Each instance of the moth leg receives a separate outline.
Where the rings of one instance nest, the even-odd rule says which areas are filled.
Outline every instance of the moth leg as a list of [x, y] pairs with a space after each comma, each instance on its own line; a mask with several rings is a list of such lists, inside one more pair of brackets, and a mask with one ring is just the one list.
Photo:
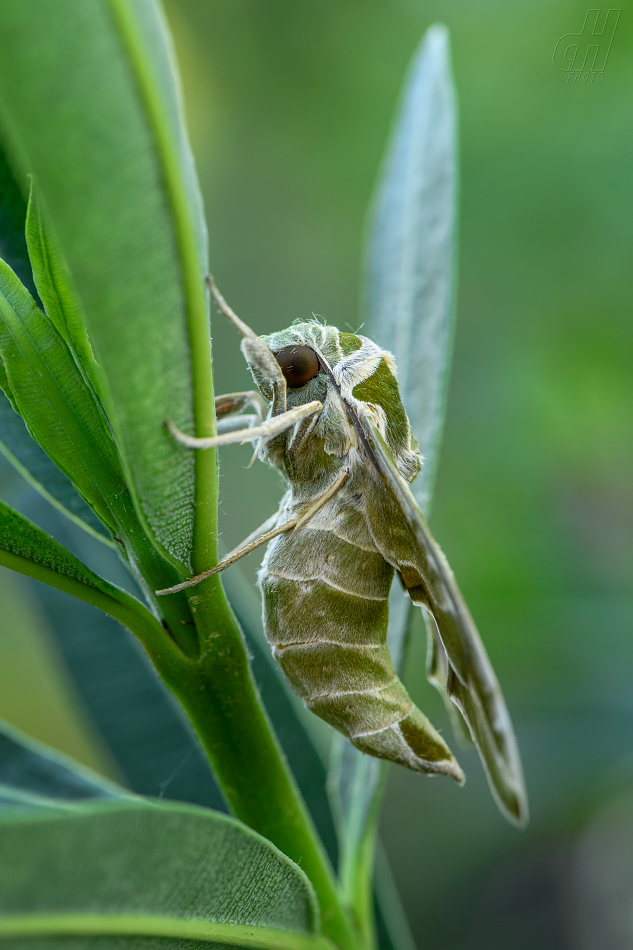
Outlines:
[[214, 567], [179, 584], [169, 588], [155, 591], [158, 596], [179, 592], [189, 587], [194, 586], [207, 578], [221, 572], [262, 545], [267, 543], [279, 535], [292, 529], [299, 529], [339, 490], [349, 476], [349, 470], [344, 470], [327, 490], [298, 518], [291, 519], [267, 531], [263, 534], [258, 534], [277, 519], [279, 512], [274, 515], [249, 536], [235, 549]]
[[179, 592], [189, 587], [194, 586], [209, 577], [221, 572], [262, 545], [267, 543], [279, 535], [295, 527], [298, 519], [291, 519], [259, 536], [259, 532], [277, 519], [279, 513], [276, 513], [246, 539], [242, 544], [216, 565], [212, 568], [181, 583], [170, 588], [156, 591], [158, 596]]
[[287, 384], [280, 367], [274, 355], [258, 336], [239, 318], [228, 304], [218, 289], [212, 277], [208, 275], [206, 279], [212, 296], [220, 310], [238, 330], [243, 335], [242, 350], [249, 363], [256, 365], [270, 383], [273, 391], [273, 403], [272, 407], [273, 415], [285, 413], [287, 406], [286, 396], [287, 390]]
[[316, 400], [294, 408], [271, 418], [256, 426], [223, 433], [213, 437], [199, 438], [187, 435], [180, 430], [170, 421], [166, 421], [166, 426], [177, 441], [190, 448], [206, 449], [216, 446], [238, 443], [242, 444], [259, 440], [267, 441], [285, 431], [304, 418], [322, 409], [322, 403]]
[[[218, 435], [262, 423], [268, 414], [268, 406], [265, 400], [258, 391], [246, 391], [221, 395], [215, 398], [215, 406]], [[250, 407], [255, 410], [254, 414], [238, 415], [245, 407]]]
[[216, 417], [218, 420], [230, 417], [249, 407], [254, 410], [258, 423], [263, 422], [268, 413], [268, 405], [266, 401], [259, 391], [255, 390], [249, 390], [224, 394], [216, 396], [214, 401], [215, 405]]

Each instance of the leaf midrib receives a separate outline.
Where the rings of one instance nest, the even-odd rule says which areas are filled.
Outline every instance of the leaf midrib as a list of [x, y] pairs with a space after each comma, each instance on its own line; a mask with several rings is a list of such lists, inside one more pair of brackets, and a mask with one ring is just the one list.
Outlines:
[[51, 937], [62, 935], [85, 936], [130, 935], [168, 937], [219, 943], [256, 950], [335, 950], [334, 945], [326, 937], [263, 927], [240, 924], [235, 925], [206, 920], [144, 915], [100, 914], [59, 914], [6, 915], [0, 918], [0, 940], [34, 936]]
[[[172, 218], [182, 276], [192, 380], [192, 404], [195, 435], [199, 437], [215, 436], [216, 423], [211, 356], [211, 346], [205, 287], [201, 279], [193, 222], [181, 175], [180, 164], [160, 97], [156, 95], [155, 81], [138, 25], [128, 6], [121, 0], [107, 0], [116, 27], [129, 58], [160, 162], [160, 169]], [[193, 540], [191, 556], [193, 573], [201, 572], [217, 561], [217, 505], [218, 501], [216, 449], [197, 450], [195, 457], [195, 487]], [[164, 552], [168, 559], [173, 561], [168, 552]]]

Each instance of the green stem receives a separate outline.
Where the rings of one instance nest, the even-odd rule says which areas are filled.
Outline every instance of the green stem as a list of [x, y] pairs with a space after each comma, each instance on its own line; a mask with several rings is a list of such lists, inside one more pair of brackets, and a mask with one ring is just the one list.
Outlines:
[[350, 922], [341, 904], [333, 871], [272, 729], [253, 680], [241, 632], [218, 577], [212, 577], [193, 589], [190, 600], [200, 640], [200, 660], [159, 668], [160, 674], [181, 702], [207, 753], [227, 801], [234, 815], [271, 841], [302, 868], [315, 888], [321, 909], [323, 932], [339, 947], [351, 950], [357, 945]]
[[355, 919], [361, 938], [360, 946], [365, 950], [373, 950], [377, 945], [373, 896], [373, 876], [379, 812], [387, 774], [387, 762], [381, 762], [379, 774], [368, 813], [359, 808], [355, 813], [358, 821], [348, 823], [345, 837], [340, 844], [340, 866], [339, 871], [342, 888], [353, 910]]

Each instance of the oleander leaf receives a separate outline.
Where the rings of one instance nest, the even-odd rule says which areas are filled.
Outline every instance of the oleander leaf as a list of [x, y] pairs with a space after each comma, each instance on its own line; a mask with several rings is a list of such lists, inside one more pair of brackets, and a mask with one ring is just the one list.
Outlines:
[[24, 946], [45, 946], [47, 939], [70, 938], [78, 950], [94, 946], [94, 937], [100, 937], [100, 946], [122, 948], [145, 946], [145, 938], [158, 937], [162, 948], [193, 948], [201, 943], [279, 950], [334, 950], [333, 945], [321, 936], [315, 894], [305, 874], [270, 843], [238, 821], [202, 808], [156, 801], [140, 801], [86, 802], [67, 812], [51, 810], [0, 815], [0, 939]]
[[98, 394], [103, 393], [101, 375], [90, 345], [84, 320], [79, 313], [76, 293], [72, 286], [72, 281], [67, 265], [49, 226], [45, 223], [36, 191], [31, 182], [31, 187], [26, 220], [26, 238], [30, 262], [37, 291], [49, 319], [75, 355], [78, 365]]
[[[411, 63], [370, 215], [363, 294], [365, 324], [362, 332], [395, 355], [401, 397], [425, 462], [422, 471], [411, 486], [422, 510], [428, 514], [445, 410], [445, 391], [452, 346], [456, 177], [456, 106], [449, 59], [448, 34], [444, 26], [435, 25], [427, 31]], [[343, 882], [353, 900], [366, 903], [371, 870], [377, 814], [385, 779], [386, 764], [370, 760], [336, 735], [329, 785], [337, 825]], [[388, 643], [398, 674], [403, 670], [412, 605], [399, 584], [395, 582], [390, 593]], [[410, 938], [393, 937], [394, 946], [404, 945]]]
[[0, 817], [8, 807], [31, 808], [72, 808], [75, 803], [93, 798], [118, 799], [129, 799], [134, 798], [127, 790], [70, 758], [33, 739], [9, 724], [0, 720]]
[[[200, 197], [184, 126], [169, 37], [158, 5], [150, 0], [65, 0], [63, 16], [45, 0], [0, 6], [3, 53], [0, 63], [0, 136], [7, 141], [20, 172], [32, 173], [44, 211], [71, 274], [78, 312], [85, 320], [89, 340], [105, 380], [103, 402], [117, 442], [125, 475], [139, 514], [158, 548], [180, 567], [188, 566], [192, 544], [194, 491], [194, 453], [175, 443], [163, 425], [168, 418], [187, 432], [193, 425], [192, 366], [208, 360], [208, 318], [204, 285], [206, 249]], [[191, 313], [198, 328], [204, 324], [203, 343], [191, 346]]]
[[23, 516], [4, 503], [0, 501], [0, 565], [4, 566], [63, 591], [102, 610], [127, 626], [147, 645], [167, 640], [159, 621], [132, 595], [95, 574], [57, 541]]
[[95, 398], [85, 382], [66, 343], [7, 264], [0, 260], [0, 358], [4, 365], [4, 385], [6, 394], [23, 419], [32, 436], [61, 470], [73, 483], [98, 516], [115, 533], [118, 524], [111, 510], [113, 501], [118, 500], [125, 487], [114, 444]]
[[428, 515], [445, 411], [445, 397], [453, 334], [457, 153], [456, 102], [450, 67], [448, 30], [439, 24], [429, 28], [410, 68], [374, 206], [367, 252], [365, 332], [395, 355], [401, 396], [426, 464], [411, 486], [421, 511]]
[[[107, 545], [112, 545], [110, 533], [77, 491], [71, 481], [54, 463], [29, 433], [22, 418], [14, 409], [4, 392], [0, 392], [0, 451], [16, 470], [35, 488], [38, 493], [84, 530], [94, 535]], [[0, 374], [4, 369], [4, 364], [0, 363]]]
[[24, 233], [27, 207], [23, 184], [16, 179], [12, 166], [0, 141], [0, 258], [6, 261], [33, 294], [35, 291]]
[[[78, 493], [70, 481], [57, 467], [29, 434], [22, 420], [12, 407], [4, 393], [0, 393], [0, 450], [11, 463], [41, 494], [73, 520], [90, 532], [109, 542], [109, 533]], [[17, 180], [0, 142], [0, 259], [6, 261], [21, 281], [32, 294], [36, 293], [25, 235], [27, 204], [21, 184]], [[2, 363], [0, 372], [8, 389], [8, 381]]]
[[[116, 767], [126, 786], [138, 794], [159, 796], [206, 806], [223, 811], [226, 807], [200, 743], [181, 707], [156, 673], [145, 652], [126, 628], [102, 611], [59, 590], [31, 579], [24, 579], [23, 594], [32, 603], [35, 614], [45, 616], [47, 633], [52, 637], [76, 706], [77, 697], [89, 725], [87, 732], [98, 737], [98, 747]], [[10, 470], [0, 457], [0, 480], [6, 493], [6, 500], [30, 521], [39, 526], [99, 575], [141, 598], [141, 593], [114, 549], [104, 545], [71, 522], [29, 486], [15, 477], [9, 481]], [[4, 661], [4, 650], [9, 647], [8, 630], [3, 643], [0, 636], [0, 669]]]

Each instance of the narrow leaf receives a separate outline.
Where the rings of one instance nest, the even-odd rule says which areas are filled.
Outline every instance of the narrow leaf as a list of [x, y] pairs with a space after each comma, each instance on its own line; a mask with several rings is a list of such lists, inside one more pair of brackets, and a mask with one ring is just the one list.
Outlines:
[[68, 757], [27, 736], [19, 730], [0, 719], [0, 815], [3, 808], [9, 805], [40, 807], [69, 807], [76, 802], [94, 798], [131, 798], [129, 792]]
[[[95, 533], [104, 540], [109, 539], [109, 534], [69, 481], [51, 461], [30, 436], [19, 416], [12, 410], [7, 398], [0, 392], [0, 450], [40, 493], [88, 531]], [[25, 238], [25, 228], [27, 205], [22, 188], [16, 179], [0, 142], [0, 258], [6, 261], [22, 282], [32, 293], [36, 293]], [[4, 390], [8, 385], [3, 363], [0, 359], [0, 388]]]
[[[445, 408], [446, 379], [451, 355], [452, 334], [456, 169], [456, 104], [450, 69], [447, 29], [436, 24], [426, 33], [410, 67], [373, 205], [368, 236], [364, 295], [364, 333], [395, 354], [401, 396], [425, 462], [421, 473], [411, 486], [424, 513], [429, 510]], [[376, 820], [386, 772], [385, 763], [372, 762], [337, 736], [329, 785], [338, 824], [342, 876], [347, 890], [361, 917], [370, 916], [369, 899]], [[411, 617], [411, 602], [396, 582], [391, 590], [388, 642], [397, 669], [401, 672], [405, 657], [405, 640]]]
[[0, 564], [61, 590], [102, 610], [127, 626], [137, 635], [149, 650], [164, 650], [171, 641], [166, 637], [160, 624], [147, 609], [131, 595], [95, 574], [54, 539], [4, 503], [0, 501]]
[[124, 487], [115, 447], [96, 402], [80, 373], [67, 345], [10, 268], [0, 260], [0, 352], [4, 365], [9, 394], [32, 435], [55, 463], [72, 481], [103, 522], [116, 532], [117, 523], [110, 509], [120, 496]]
[[[80, 527], [108, 545], [112, 544], [110, 534], [91, 508], [79, 494], [68, 477], [57, 467], [29, 433], [22, 418], [14, 409], [5, 393], [0, 391], [0, 451], [11, 464], [31, 485], [39, 494]], [[0, 360], [0, 372], [4, 371], [4, 365]], [[6, 385], [0, 379], [0, 389]], [[9, 380], [5, 377], [7, 389]]]
[[28, 206], [26, 224], [26, 241], [35, 284], [47, 315], [56, 329], [76, 356], [78, 364], [92, 384], [98, 394], [102, 393], [101, 375], [89, 342], [85, 324], [78, 311], [77, 299], [68, 268], [50, 228], [44, 221], [35, 189], [32, 183]]
[[395, 354], [401, 395], [426, 464], [411, 488], [423, 513], [428, 516], [445, 408], [446, 381], [452, 349], [456, 180], [456, 104], [449, 59], [448, 30], [438, 24], [428, 30], [411, 66], [375, 202], [367, 256], [366, 333]]
[[[72, 812], [42, 811], [38, 816], [14, 813], [0, 818], [0, 937], [77, 935], [137, 935], [169, 938], [162, 946], [180, 946], [189, 939], [232, 945], [293, 950], [324, 950], [333, 946], [319, 936], [318, 912], [313, 891], [304, 873], [267, 841], [237, 821], [204, 809], [168, 803], [139, 802], [96, 802], [77, 805]], [[86, 939], [72, 944], [84, 948], [91, 942]]]
[[[45, 615], [70, 679], [93, 725], [129, 787], [138, 794], [156, 796], [208, 806], [223, 811], [226, 807], [201, 746], [180, 706], [152, 668], [146, 655], [126, 629], [102, 611], [47, 585], [31, 582], [29, 593], [37, 606]], [[132, 591], [130, 578], [116, 553], [81, 531], [29, 489], [20, 492], [19, 501], [21, 513], [44, 529], [101, 576]]]
[[10, 162], [0, 142], [0, 258], [8, 262], [26, 286], [34, 293], [35, 289], [32, 277], [24, 233], [27, 205], [22, 185], [16, 179]]

